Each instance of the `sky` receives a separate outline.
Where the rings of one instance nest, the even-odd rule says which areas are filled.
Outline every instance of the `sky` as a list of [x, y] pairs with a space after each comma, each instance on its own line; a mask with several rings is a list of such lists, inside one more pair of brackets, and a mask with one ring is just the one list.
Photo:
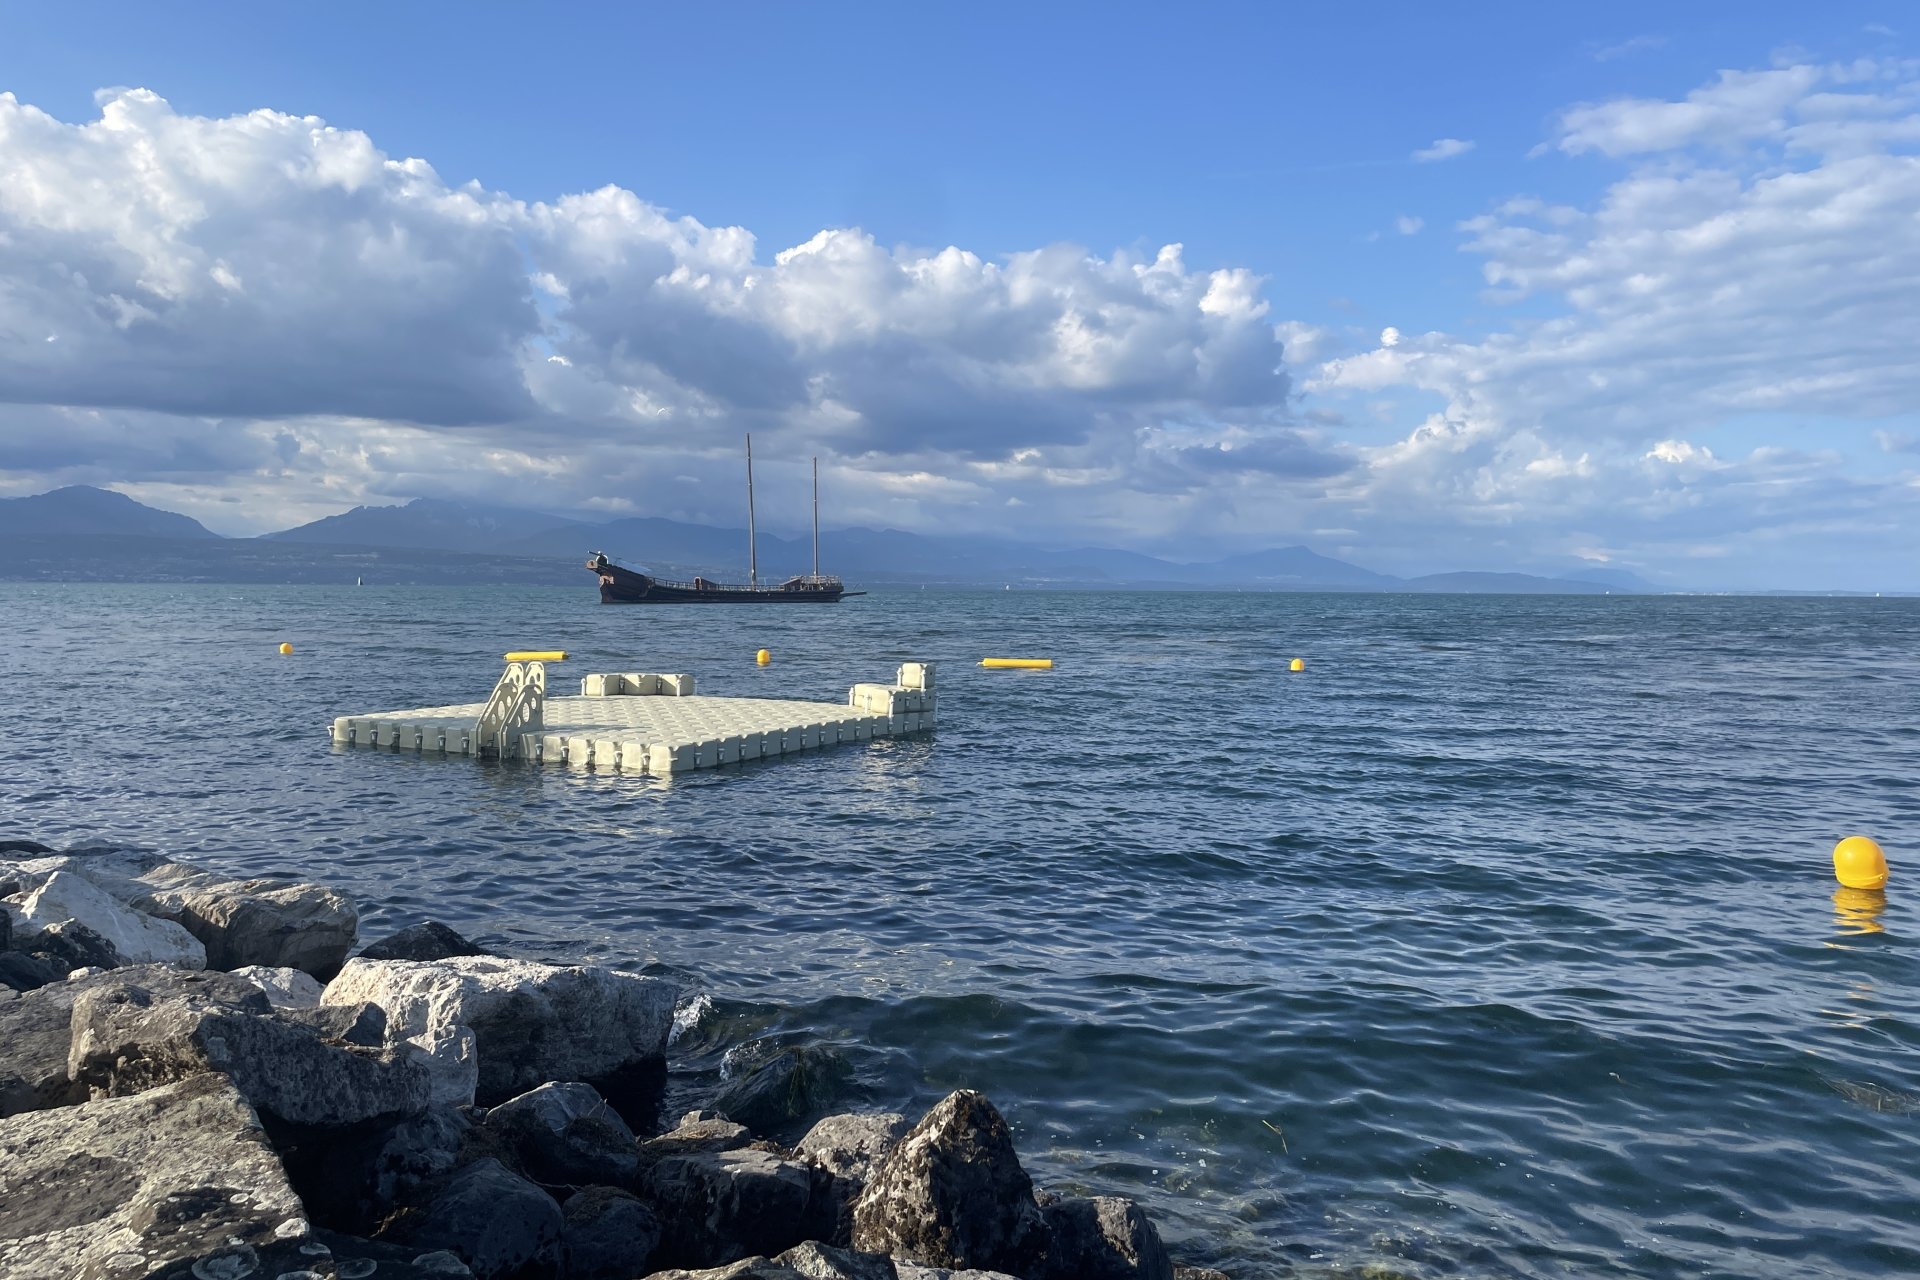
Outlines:
[[1903, 4], [1019, 5], [57, 6], [0, 0], [0, 497], [76, 483], [104, 484], [237, 536], [287, 527], [352, 507], [433, 496], [593, 519], [639, 514], [739, 525], [743, 435], [753, 433], [761, 527], [796, 532], [808, 519], [807, 460], [820, 458], [826, 523], [1136, 549], [1186, 560], [1296, 543], [1382, 571], [1627, 569], [1666, 586], [1920, 591], [1920, 14]]

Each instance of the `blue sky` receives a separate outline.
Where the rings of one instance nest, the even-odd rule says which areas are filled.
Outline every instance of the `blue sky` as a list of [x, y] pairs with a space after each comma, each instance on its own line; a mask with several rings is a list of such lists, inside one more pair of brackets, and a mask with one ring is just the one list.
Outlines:
[[[235, 533], [282, 526], [363, 501], [466, 496], [572, 512], [641, 510], [731, 523], [738, 432], [766, 433], [772, 457], [821, 454], [848, 520], [1202, 555], [1295, 540], [1386, 570], [1620, 566], [1676, 583], [1917, 588], [1913, 385], [1899, 352], [1916, 325], [1897, 288], [1920, 263], [1920, 232], [1897, 209], [1912, 163], [1916, 40], [1899, 5], [1413, 6], [1317, 12], [1308, 6], [608, 6], [556, 14], [489, 5], [231, 9], [0, 6], [0, 84], [24, 115], [0, 139], [16, 197], [0, 188], [0, 227], [27, 258], [0, 268], [0, 492], [107, 482]], [[432, 168], [434, 191], [397, 169], [347, 182], [345, 203], [284, 176], [315, 156], [306, 117]], [[102, 130], [111, 87], [142, 87], [160, 102]], [[1797, 277], [1851, 280], [1808, 325]], [[1826, 219], [1853, 216], [1849, 187], [1880, 192], [1879, 212], [1820, 237]], [[776, 254], [856, 227], [872, 245], [837, 239], [785, 264]], [[1833, 180], [1812, 205], [1781, 182], [1808, 174]], [[617, 217], [577, 198], [612, 186], [628, 193]], [[311, 279], [287, 266], [303, 239], [319, 246]], [[1779, 284], [1739, 288], [1742, 259]], [[750, 232], [747, 249], [684, 230]], [[1745, 245], [1713, 228], [1773, 226]], [[47, 263], [94, 263], [47, 284]], [[926, 267], [954, 245], [972, 262]], [[1871, 260], [1835, 246], [1883, 244]]]

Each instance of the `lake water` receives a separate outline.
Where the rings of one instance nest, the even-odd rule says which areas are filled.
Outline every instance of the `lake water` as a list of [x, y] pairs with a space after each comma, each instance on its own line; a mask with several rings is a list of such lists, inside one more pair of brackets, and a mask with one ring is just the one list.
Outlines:
[[[570, 590], [0, 585], [8, 742], [0, 773], [0, 834], [149, 846], [226, 871], [322, 878], [363, 903], [365, 937], [430, 915], [518, 955], [656, 966], [713, 998], [713, 1011], [681, 1047], [683, 1067], [710, 1079], [723, 1049], [753, 1034], [842, 1043], [859, 1065], [860, 1103], [915, 1111], [958, 1085], [983, 1089], [1007, 1112], [1035, 1181], [1143, 1200], [1178, 1255], [1252, 1277], [1289, 1273], [1523, 1276], [1879, 1276], [1920, 1270], [1920, 600], [896, 592], [818, 608], [601, 608], [584, 575]], [[692, 671], [704, 692], [843, 698], [908, 658], [939, 662], [939, 733], [659, 781], [329, 747], [331, 716], [484, 697], [506, 647], [567, 647], [557, 682], [594, 670]], [[1895, 864], [1886, 899], [1837, 890], [1830, 846], [1855, 830], [1878, 836]], [[984, 655], [1053, 656], [1054, 672], [982, 672]]]

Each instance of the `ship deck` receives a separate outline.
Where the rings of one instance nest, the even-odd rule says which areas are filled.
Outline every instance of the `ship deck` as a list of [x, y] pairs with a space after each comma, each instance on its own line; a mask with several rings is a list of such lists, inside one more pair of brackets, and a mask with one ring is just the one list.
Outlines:
[[[478, 702], [378, 712], [335, 718], [331, 735], [336, 749], [368, 748], [454, 756], [503, 755], [537, 763], [659, 776], [771, 758], [830, 746], [853, 745], [931, 731], [934, 727], [933, 692], [901, 686], [857, 685], [845, 705], [803, 700], [658, 694], [647, 696], [545, 696], [541, 723], [511, 737], [502, 748], [488, 749], [477, 727], [487, 704]], [[581, 685], [600, 680], [619, 681], [619, 676], [595, 676]]]

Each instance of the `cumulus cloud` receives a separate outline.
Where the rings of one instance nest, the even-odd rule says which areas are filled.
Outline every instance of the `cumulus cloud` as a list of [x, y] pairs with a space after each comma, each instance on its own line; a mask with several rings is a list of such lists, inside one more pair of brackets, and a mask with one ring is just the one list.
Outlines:
[[1425, 226], [1424, 219], [1417, 216], [1407, 215], [1402, 215], [1396, 218], [1395, 227], [1400, 235], [1409, 236], [1417, 234]]
[[[0, 468], [35, 482], [92, 475], [116, 455], [134, 482], [228, 470], [289, 491], [321, 481], [354, 500], [442, 492], [450, 485], [552, 507], [618, 499], [689, 517], [726, 517], [685, 500], [711, 468], [731, 463], [742, 430], [767, 434], [769, 452], [822, 453], [874, 515], [900, 514], [900, 500], [1000, 506], [1024, 485], [1124, 492], [1145, 473], [1165, 488], [1155, 433], [1170, 428], [1236, 436], [1243, 458], [1294, 474], [1325, 474], [1331, 465], [1293, 434], [1283, 336], [1253, 272], [1189, 268], [1177, 243], [1145, 256], [1052, 245], [989, 260], [955, 246], [932, 252], [887, 248], [856, 228], [831, 229], [767, 256], [749, 231], [674, 215], [617, 186], [532, 204], [476, 185], [450, 186], [423, 160], [389, 157], [365, 134], [266, 110], [220, 119], [183, 116], [150, 91], [103, 93], [97, 119], [73, 125], [0, 94], [0, 399], [17, 406], [0, 447]], [[1037, 450], [1041, 462], [1007, 478], [978, 469]], [[115, 451], [107, 438], [138, 423], [141, 447]], [[955, 488], [911, 481], [933, 474], [960, 477]], [[1170, 473], [1205, 483], [1201, 465]]]
[[1451, 159], [1472, 150], [1476, 144], [1472, 141], [1453, 138], [1439, 138], [1427, 147], [1413, 151], [1411, 158], [1417, 162], [1427, 163]]

